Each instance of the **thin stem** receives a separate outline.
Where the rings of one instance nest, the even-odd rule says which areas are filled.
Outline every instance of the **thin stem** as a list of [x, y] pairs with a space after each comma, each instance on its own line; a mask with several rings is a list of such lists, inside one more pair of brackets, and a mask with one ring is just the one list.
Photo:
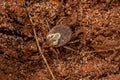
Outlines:
[[[51, 69], [50, 68], [46, 59], [44, 55], [43, 54], [41, 47], [39, 44], [38, 40], [34, 26], [32, 25], [32, 27], [34, 35], [36, 42], [39, 52], [41, 55], [49, 71], [53, 79], [54, 80], [56, 80]], [[32, 24], [34, 24], [32, 20], [30, 14], [29, 16], [31, 23]]]

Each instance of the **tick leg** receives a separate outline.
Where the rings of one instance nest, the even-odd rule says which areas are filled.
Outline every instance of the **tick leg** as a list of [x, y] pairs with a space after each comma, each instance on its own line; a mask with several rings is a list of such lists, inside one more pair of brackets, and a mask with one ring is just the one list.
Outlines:
[[50, 50], [53, 51], [53, 54], [54, 52], [58, 60], [58, 55], [59, 53], [52, 47], [50, 47]]
[[73, 40], [75, 41], [71, 41], [67, 44], [71, 44], [79, 42], [81, 40]]
[[61, 18], [57, 21], [56, 25], [60, 25], [60, 22], [67, 17], [63, 17]]
[[67, 46], [64, 46], [64, 48], [72, 51], [76, 51], [76, 50], [71, 48]]
[[46, 25], [46, 26], [48, 29], [49, 30], [50, 30], [50, 26], [47, 19], [46, 21], [45, 19]]
[[78, 15], [76, 11], [73, 11], [74, 14], [70, 17], [71, 21], [69, 24], [70, 26], [75, 24], [77, 21]]

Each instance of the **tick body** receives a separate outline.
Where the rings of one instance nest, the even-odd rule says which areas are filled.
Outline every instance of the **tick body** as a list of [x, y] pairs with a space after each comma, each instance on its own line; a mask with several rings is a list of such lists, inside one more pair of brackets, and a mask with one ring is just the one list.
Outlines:
[[51, 29], [47, 35], [47, 39], [50, 45], [51, 46], [55, 47], [59, 47], [64, 45], [68, 42], [70, 41], [72, 32], [70, 28], [70, 27], [63, 25], [57, 25]]

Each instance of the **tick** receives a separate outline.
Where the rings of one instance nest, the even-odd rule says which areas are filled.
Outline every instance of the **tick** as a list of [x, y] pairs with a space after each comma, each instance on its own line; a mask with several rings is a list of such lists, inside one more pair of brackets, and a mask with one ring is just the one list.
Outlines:
[[64, 45], [69, 42], [71, 38], [72, 32], [70, 28], [70, 27], [63, 25], [57, 25], [51, 29], [47, 35], [47, 39], [49, 43], [49, 45], [55, 47], [59, 47]]
[[70, 40], [78, 34], [72, 32], [71, 26], [76, 23], [77, 18], [77, 14], [74, 14], [76, 15], [72, 15], [71, 17], [64, 17], [59, 20], [58, 21], [55, 26], [53, 26], [50, 30], [50, 27], [47, 20], [46, 19], [47, 25], [47, 26], [49, 29], [49, 31], [46, 36], [47, 44], [46, 48], [47, 47], [51, 47], [49, 48], [53, 50], [51, 51], [53, 51], [57, 54], [59, 51], [60, 54], [59, 50], [57, 50], [58, 52], [56, 52], [55, 48], [56, 49], [57, 49], [59, 48], [57, 47], [62, 47], [72, 51], [76, 51], [76, 50], [72, 48], [67, 46], [66, 44], [76, 43], [76, 39], [75, 41], [72, 41]]

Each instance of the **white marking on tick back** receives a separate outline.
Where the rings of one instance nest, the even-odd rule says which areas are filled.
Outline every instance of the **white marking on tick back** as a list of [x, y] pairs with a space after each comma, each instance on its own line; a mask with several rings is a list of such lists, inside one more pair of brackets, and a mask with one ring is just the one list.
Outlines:
[[51, 43], [51, 45], [55, 46], [58, 45], [58, 42], [61, 36], [61, 34], [59, 33], [52, 33], [48, 35], [47, 38]]

